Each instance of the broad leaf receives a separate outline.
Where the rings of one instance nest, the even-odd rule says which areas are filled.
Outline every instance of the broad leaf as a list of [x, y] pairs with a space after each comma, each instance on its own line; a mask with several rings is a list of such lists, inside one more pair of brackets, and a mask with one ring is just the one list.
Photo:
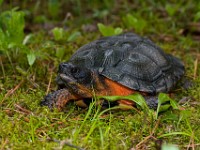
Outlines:
[[36, 57], [34, 53], [30, 53], [26, 55], [28, 56], [27, 57], [29, 65], [32, 66], [34, 63], [36, 59]]

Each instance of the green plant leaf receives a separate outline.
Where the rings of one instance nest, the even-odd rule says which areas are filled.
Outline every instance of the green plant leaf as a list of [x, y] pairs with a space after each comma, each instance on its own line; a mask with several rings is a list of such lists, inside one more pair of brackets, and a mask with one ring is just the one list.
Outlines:
[[25, 22], [24, 17], [25, 15], [23, 11], [17, 11], [17, 8], [13, 8], [12, 10], [8, 11], [4, 11], [4, 12], [0, 14], [0, 27], [4, 34], [6, 42], [7, 41], [9, 41], [9, 43], [14, 43], [11, 45], [18, 45], [22, 44], [22, 42], [24, 38], [24, 32]]
[[136, 14], [130, 15], [132, 14], [127, 14], [126, 16], [122, 17], [123, 22], [128, 29], [133, 29], [137, 32], [144, 32], [142, 31], [146, 28], [147, 24], [147, 21], [142, 18]]
[[60, 8], [61, 4], [59, 0], [48, 0], [48, 11], [50, 15], [54, 18], [58, 17], [58, 16], [60, 12]]
[[137, 19], [130, 14], [127, 14], [126, 16], [122, 18], [123, 21], [128, 28], [133, 28], [136, 23], [137, 23]]
[[110, 26], [106, 26], [101, 23], [98, 23], [97, 25], [99, 30], [103, 36], [109, 36], [121, 34], [123, 31], [123, 29], [118, 27], [116, 28], [114, 28]]
[[194, 19], [195, 23], [196, 22], [200, 20], [200, 11], [199, 11], [195, 14]]
[[36, 58], [35, 54], [31, 52], [32, 53], [27, 54], [28, 63], [31, 67], [33, 65], [36, 59]]
[[159, 99], [158, 104], [162, 104], [166, 102], [170, 101], [170, 99], [168, 95], [164, 93], [160, 93], [158, 97], [158, 101]]
[[26, 71], [19, 66], [17, 66], [14, 68], [18, 71], [17, 72], [24, 76], [28, 75], [27, 74], [27, 71]]
[[81, 33], [77, 31], [78, 32], [74, 32], [68, 37], [67, 41], [70, 42], [75, 41], [81, 34]]
[[7, 41], [4, 33], [2, 29], [0, 27], [0, 48], [3, 50], [5, 46], [6, 44], [7, 46]]
[[178, 146], [171, 144], [163, 144], [161, 150], [179, 150]]
[[171, 105], [173, 109], [179, 109], [178, 105], [176, 101], [170, 98], [170, 105]]
[[145, 100], [141, 94], [135, 93], [135, 94], [127, 96], [125, 97], [128, 99], [133, 101], [137, 104], [143, 109], [149, 109], [147, 105]]
[[55, 27], [52, 31], [54, 38], [56, 41], [63, 40], [64, 36], [64, 29], [62, 28]]
[[58, 58], [62, 59], [65, 53], [65, 49], [63, 48], [57, 48], [56, 51], [56, 57], [58, 57]]
[[26, 35], [24, 39], [22, 44], [25, 45], [31, 41], [34, 35], [33, 34], [30, 34]]
[[3, 0], [0, 0], [0, 7], [3, 2]]
[[104, 24], [98, 23], [98, 26], [99, 30], [103, 36], [110, 36], [114, 34], [114, 29], [112, 27], [103, 25]]
[[159, 109], [159, 112], [163, 112], [168, 110], [171, 106], [170, 104], [164, 104], [166, 105], [161, 105]]
[[167, 94], [163, 93], [160, 93], [158, 96], [158, 105], [156, 113], [156, 118], [158, 118], [159, 111], [160, 112], [161, 112], [165, 111], [171, 107], [174, 109], [178, 109], [178, 106], [176, 101], [170, 98]]
[[164, 121], [170, 120], [174, 121], [178, 121], [179, 119], [179, 115], [178, 114], [173, 112], [174, 111], [167, 111], [162, 115], [161, 120]]
[[190, 138], [191, 134], [190, 133], [184, 132], [173, 132], [169, 133], [163, 134], [157, 137], [157, 138], [161, 138], [174, 135], [182, 135], [189, 136]]
[[123, 29], [118, 27], [115, 29], [115, 35], [121, 34], [123, 31]]
[[167, 4], [165, 8], [167, 12], [169, 15], [170, 16], [174, 16], [174, 14], [175, 14], [177, 10], [176, 6], [175, 6], [168, 4]]
[[191, 115], [192, 114], [191, 111], [187, 110], [182, 110], [180, 113], [178, 122], [178, 126], [182, 120], [184, 120], [188, 119]]
[[143, 96], [137, 93], [134, 94], [126, 96], [97, 96], [98, 99], [105, 99], [111, 102], [116, 101], [122, 99], [124, 99], [129, 100], [134, 102], [138, 105], [144, 110], [144, 109], [148, 109], [149, 111], [149, 109], [144, 98], [142, 97]]
[[93, 17], [102, 18], [106, 17], [109, 13], [109, 11], [105, 9], [106, 10], [94, 10], [94, 12]]

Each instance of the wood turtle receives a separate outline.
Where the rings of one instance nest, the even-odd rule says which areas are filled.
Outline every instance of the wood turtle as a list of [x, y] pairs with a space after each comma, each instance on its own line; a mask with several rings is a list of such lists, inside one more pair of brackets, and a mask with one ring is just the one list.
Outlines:
[[[164, 92], [166, 93], [170, 91], [184, 74], [185, 70], [183, 63], [177, 58], [169, 54], [167, 54], [159, 47], [147, 38], [140, 37], [139, 35], [132, 33], [127, 33], [119, 35], [101, 38], [83, 46], [74, 53], [68, 62], [60, 63], [58, 71], [58, 75], [56, 79], [58, 86], [58, 90], [47, 95], [41, 103], [41, 105], [45, 105], [51, 108], [56, 107], [61, 110], [69, 101], [76, 101], [77, 104], [81, 106], [87, 106], [91, 99], [94, 95], [99, 96], [105, 95], [109, 96], [113, 95], [117, 95], [121, 96], [128, 95], [138, 92], [142, 94], [150, 107], [155, 107], [157, 104], [157, 99], [156, 97], [159, 92]], [[134, 108], [134, 102], [127, 100], [119, 100], [114, 104], [121, 105], [126, 105]], [[105, 100], [102, 104], [106, 104]]]

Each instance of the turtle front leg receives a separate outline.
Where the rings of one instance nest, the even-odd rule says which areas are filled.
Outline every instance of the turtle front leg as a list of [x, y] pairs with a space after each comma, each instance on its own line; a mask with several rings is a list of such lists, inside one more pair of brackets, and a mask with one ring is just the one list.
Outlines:
[[76, 96], [72, 94], [66, 89], [60, 89], [62, 90], [58, 90], [45, 96], [43, 100], [44, 101], [41, 101], [40, 105], [44, 106], [48, 106], [51, 110], [52, 109], [55, 107], [59, 109], [60, 110], [71, 100], [76, 100], [77, 98]]

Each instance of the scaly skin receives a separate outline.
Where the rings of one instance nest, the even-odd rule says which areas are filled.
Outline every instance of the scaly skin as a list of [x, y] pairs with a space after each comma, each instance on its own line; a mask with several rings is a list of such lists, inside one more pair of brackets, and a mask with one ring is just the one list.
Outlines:
[[[72, 85], [69, 86], [72, 87], [73, 92], [71, 92], [66, 88], [61, 89], [47, 95], [41, 103], [41, 105], [45, 105], [52, 109], [55, 107], [59, 109], [60, 110], [70, 101], [78, 101], [84, 98], [92, 98], [94, 95], [99, 96], [106, 96], [104, 95], [110, 96], [117, 95], [122, 96], [129, 95], [135, 93], [135, 91], [119, 84], [107, 78], [104, 79], [104, 82], [102, 82], [102, 78], [100, 81], [98, 78], [95, 78], [95, 85], [96, 85], [95, 89], [91, 89], [80, 84], [76, 83], [67, 83]], [[128, 105], [132, 106], [135, 104], [131, 101], [125, 100], [119, 100], [118, 103], [122, 105]]]
[[66, 89], [60, 89], [62, 90], [58, 90], [45, 96], [44, 100], [41, 103], [42, 106], [47, 106], [51, 109], [53, 109], [55, 107], [59, 109], [59, 110], [64, 107], [65, 104], [71, 100], [76, 99], [77, 99], [77, 96], [73, 95]]

